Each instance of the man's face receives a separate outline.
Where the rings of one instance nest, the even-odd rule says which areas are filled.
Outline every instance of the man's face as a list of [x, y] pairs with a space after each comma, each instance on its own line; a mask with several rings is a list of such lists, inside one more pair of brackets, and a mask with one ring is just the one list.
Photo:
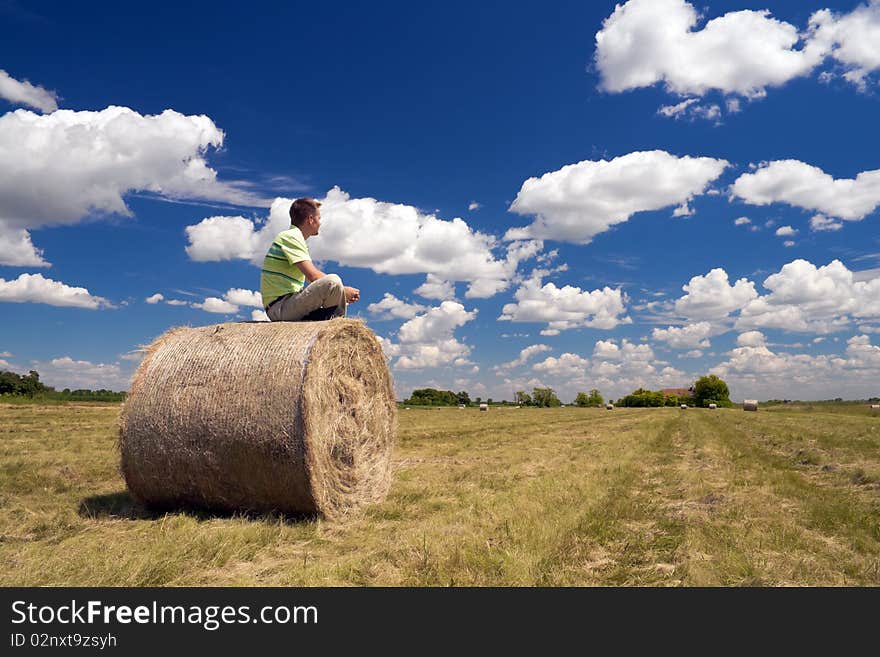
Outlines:
[[309, 220], [311, 222], [312, 226], [313, 235], [318, 235], [320, 227], [321, 221], [321, 214], [318, 208]]

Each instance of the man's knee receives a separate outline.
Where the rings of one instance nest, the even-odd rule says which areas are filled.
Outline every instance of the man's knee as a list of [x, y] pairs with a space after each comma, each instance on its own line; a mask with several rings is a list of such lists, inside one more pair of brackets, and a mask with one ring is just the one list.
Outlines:
[[341, 290], [344, 286], [340, 276], [336, 274], [328, 274], [324, 277], [328, 282], [324, 283], [332, 288]]

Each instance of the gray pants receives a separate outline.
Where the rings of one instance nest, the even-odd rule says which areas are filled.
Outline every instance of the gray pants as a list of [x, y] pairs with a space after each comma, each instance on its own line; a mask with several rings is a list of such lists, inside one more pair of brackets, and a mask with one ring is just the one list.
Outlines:
[[308, 314], [321, 308], [338, 307], [332, 317], [344, 317], [346, 313], [346, 303], [343, 284], [341, 278], [335, 274], [329, 274], [311, 283], [298, 293], [282, 298], [276, 302], [268, 309], [267, 314], [271, 321], [300, 321]]

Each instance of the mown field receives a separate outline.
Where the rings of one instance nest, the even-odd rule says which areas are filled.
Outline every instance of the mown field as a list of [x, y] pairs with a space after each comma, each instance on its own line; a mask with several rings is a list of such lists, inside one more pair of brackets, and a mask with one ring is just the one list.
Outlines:
[[647, 409], [582, 409], [402, 410], [393, 487], [387, 500], [339, 523], [270, 516], [247, 517], [188, 512], [154, 514], [133, 504], [120, 477], [115, 446], [118, 405], [0, 405], [0, 585], [403, 585], [580, 585], [603, 586], [880, 585], [880, 416], [855, 406], [851, 411], [776, 407], [771, 411]]

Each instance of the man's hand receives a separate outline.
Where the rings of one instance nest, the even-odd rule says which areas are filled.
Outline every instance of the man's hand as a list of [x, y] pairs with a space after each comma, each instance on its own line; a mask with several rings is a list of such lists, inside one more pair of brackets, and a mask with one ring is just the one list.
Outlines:
[[346, 303], [349, 304], [353, 303], [359, 300], [360, 296], [360, 292], [359, 289], [347, 286], [344, 287], [344, 292]]

